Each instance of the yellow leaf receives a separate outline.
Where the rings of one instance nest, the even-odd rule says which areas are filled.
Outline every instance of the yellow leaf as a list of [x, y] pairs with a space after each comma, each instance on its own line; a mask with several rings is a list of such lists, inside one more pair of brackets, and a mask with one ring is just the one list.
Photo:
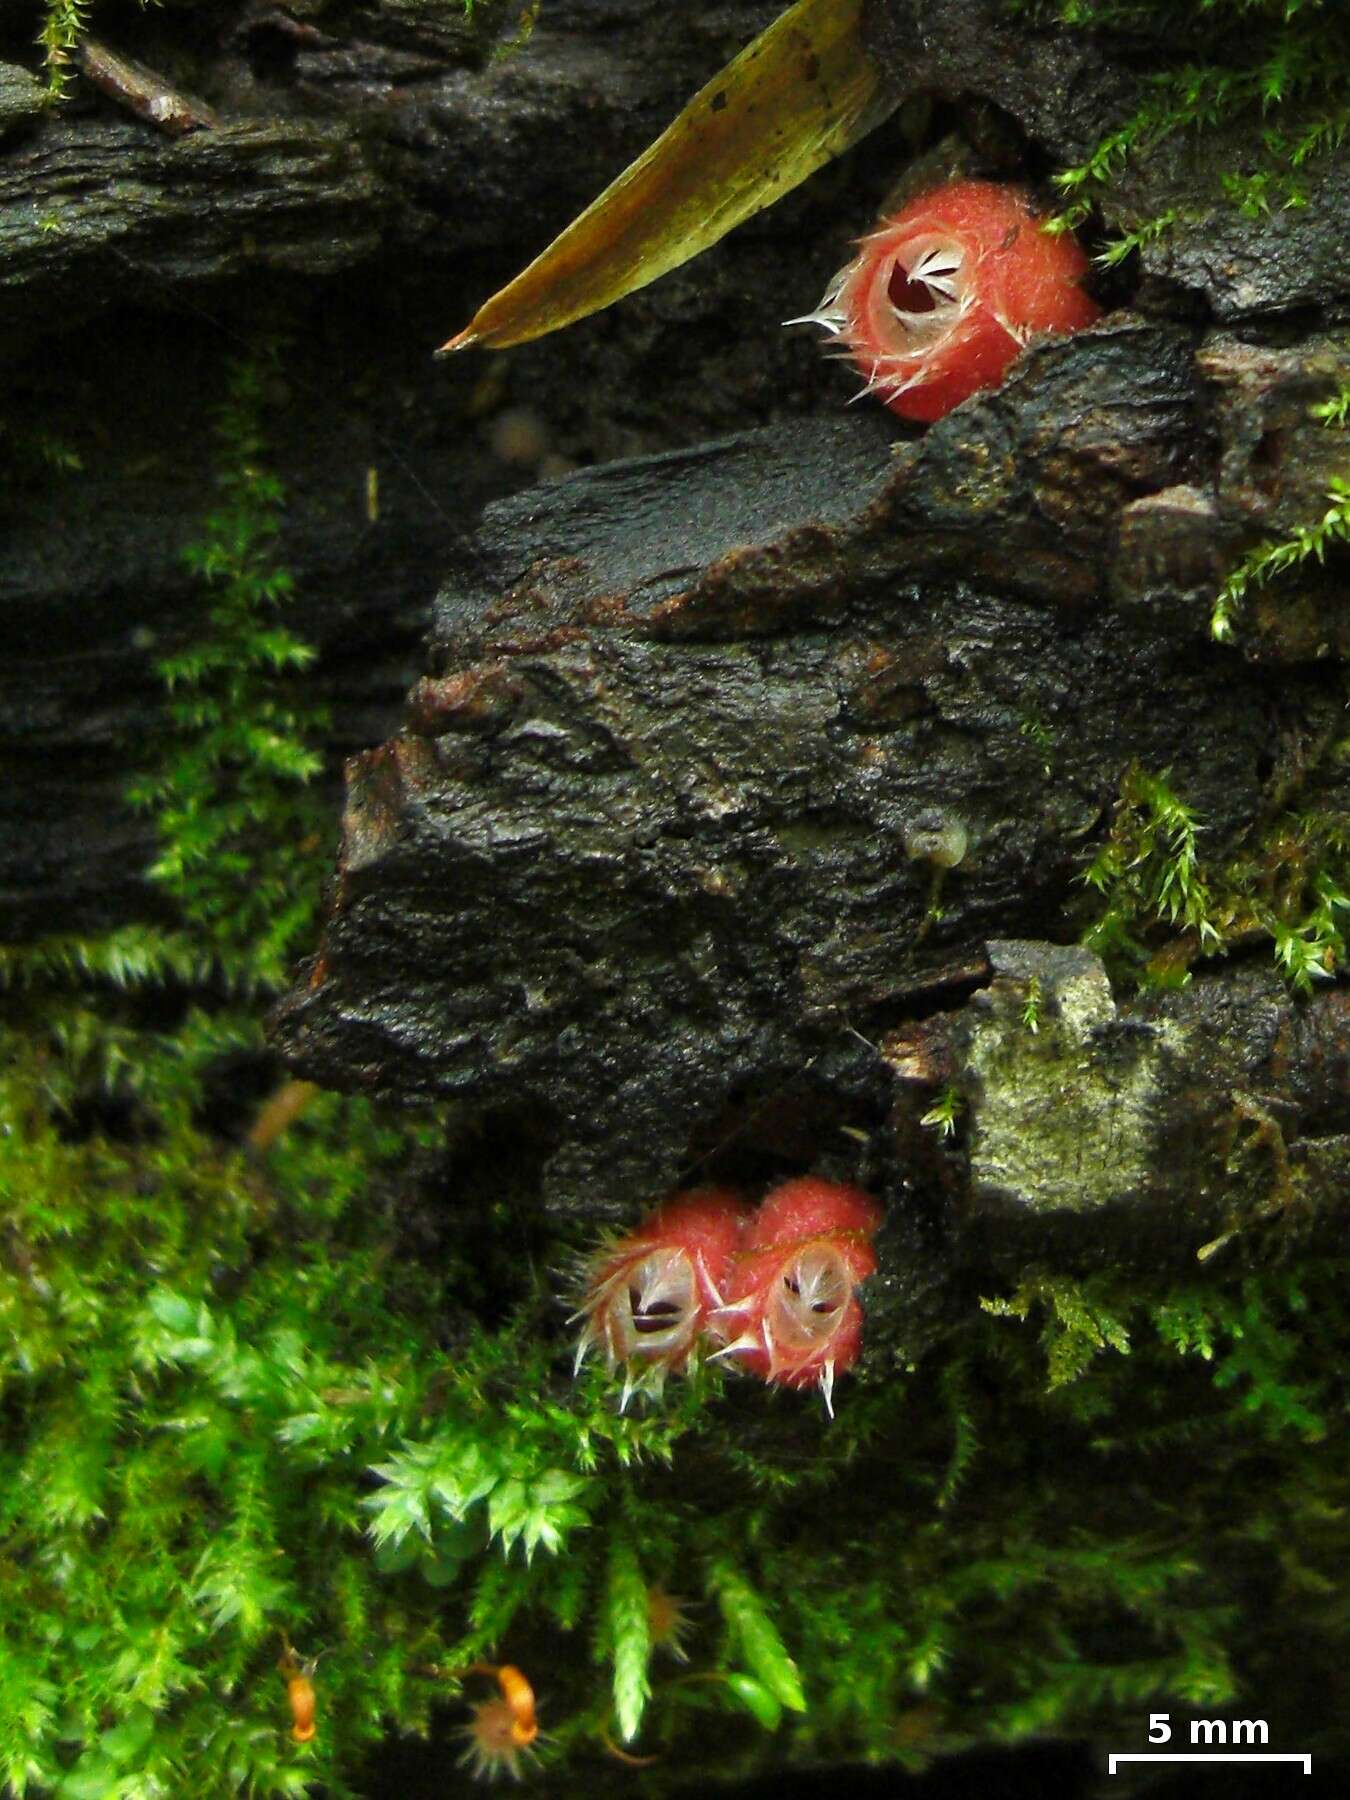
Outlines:
[[502, 348], [541, 336], [600, 310], [695, 256], [857, 141], [893, 110], [899, 96], [867, 59], [860, 28], [865, 0], [798, 0], [696, 95], [665, 133], [622, 173], [530, 266], [482, 306], [473, 321], [442, 349]]

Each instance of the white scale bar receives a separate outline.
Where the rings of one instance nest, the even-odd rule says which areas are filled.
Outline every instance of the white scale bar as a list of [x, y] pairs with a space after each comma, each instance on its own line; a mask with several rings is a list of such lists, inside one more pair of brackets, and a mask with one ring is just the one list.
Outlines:
[[1303, 1764], [1303, 1773], [1311, 1775], [1311, 1753], [1267, 1753], [1234, 1751], [1225, 1753], [1108, 1753], [1108, 1774], [1117, 1773], [1117, 1763], [1138, 1762], [1170, 1762], [1193, 1763], [1229, 1762], [1299, 1762]]

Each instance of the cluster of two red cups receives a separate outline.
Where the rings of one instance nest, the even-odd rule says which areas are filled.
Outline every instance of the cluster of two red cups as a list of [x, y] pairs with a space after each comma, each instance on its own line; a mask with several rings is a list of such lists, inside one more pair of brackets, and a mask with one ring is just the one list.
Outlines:
[[731, 1189], [707, 1188], [681, 1193], [665, 1201], [628, 1236], [604, 1245], [585, 1264], [578, 1366], [590, 1348], [601, 1348], [610, 1366], [626, 1365], [625, 1397], [640, 1385], [659, 1387], [668, 1372], [683, 1370], [702, 1346], [767, 1381], [797, 1388], [819, 1386], [831, 1411], [834, 1377], [854, 1363], [861, 1347], [863, 1314], [854, 1289], [877, 1268], [871, 1239], [882, 1217], [877, 1202], [858, 1188], [804, 1176], [774, 1188], [754, 1211]]

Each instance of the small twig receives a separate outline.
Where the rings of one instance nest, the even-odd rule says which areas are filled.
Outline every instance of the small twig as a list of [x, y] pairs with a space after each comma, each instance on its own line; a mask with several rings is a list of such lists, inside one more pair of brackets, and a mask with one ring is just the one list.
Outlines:
[[73, 58], [81, 73], [90, 83], [135, 114], [171, 136], [181, 136], [199, 129], [216, 127], [220, 122], [217, 115], [202, 103], [190, 99], [170, 87], [163, 78], [144, 65], [119, 54], [94, 37], [85, 36], [74, 50]]
[[256, 1155], [263, 1155], [304, 1110], [319, 1091], [316, 1084], [298, 1079], [289, 1079], [282, 1084], [262, 1106], [247, 1136], [247, 1148]]

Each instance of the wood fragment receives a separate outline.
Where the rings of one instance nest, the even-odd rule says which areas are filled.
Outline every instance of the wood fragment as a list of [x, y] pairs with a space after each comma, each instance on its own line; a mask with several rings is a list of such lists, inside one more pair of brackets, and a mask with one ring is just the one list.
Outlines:
[[304, 1111], [319, 1091], [315, 1083], [290, 1078], [282, 1084], [262, 1106], [247, 1137], [247, 1147], [255, 1155], [264, 1155]]
[[97, 38], [85, 36], [75, 50], [74, 59], [80, 71], [90, 83], [131, 112], [170, 136], [179, 137], [200, 129], [215, 128], [221, 121], [206, 104], [181, 94], [150, 68], [117, 52]]

